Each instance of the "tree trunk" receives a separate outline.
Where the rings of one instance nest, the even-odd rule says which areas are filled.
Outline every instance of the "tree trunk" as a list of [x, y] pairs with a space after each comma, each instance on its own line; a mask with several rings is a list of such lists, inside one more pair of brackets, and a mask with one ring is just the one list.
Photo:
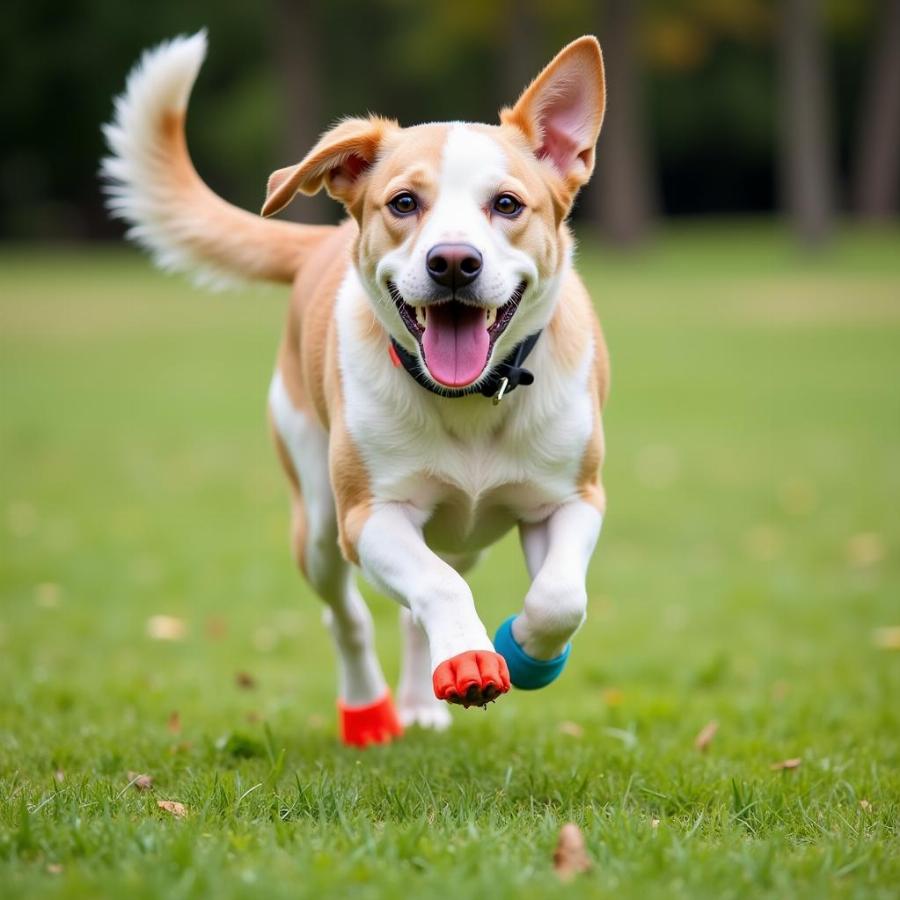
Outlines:
[[860, 216], [868, 220], [888, 219], [898, 212], [898, 185], [900, 181], [900, 0], [885, 0], [877, 20], [878, 26], [861, 113], [861, 121], [855, 155], [855, 164], [853, 176], [853, 206]]
[[599, 34], [604, 54], [607, 94], [607, 107], [597, 151], [597, 169], [589, 198], [591, 218], [613, 241], [623, 245], [635, 244], [645, 237], [650, 226], [656, 203], [646, 152], [640, 67], [637, 44], [637, 26], [641, 3], [636, 0], [607, 0]]
[[545, 61], [540, 58], [539, 36], [540, 26], [535, 0], [506, 0], [504, 7], [504, 19], [507, 24], [501, 59], [502, 68], [503, 104], [512, 105], [521, 93], [538, 73], [541, 66]]
[[[279, 71], [283, 106], [282, 127], [283, 135], [283, 165], [289, 165], [302, 159], [312, 147], [327, 124], [322, 121], [321, 87], [322, 83], [319, 56], [320, 34], [317, 25], [318, 20], [316, 0], [276, 0], [274, 7], [275, 48]], [[338, 206], [323, 193], [311, 198], [300, 195], [283, 215], [294, 220], [311, 223], [325, 223], [335, 221], [339, 213]]]
[[805, 243], [812, 245], [824, 243], [831, 231], [834, 211], [834, 185], [832, 133], [828, 105], [828, 90], [822, 22], [822, 3], [818, 0], [783, 0], [780, 45], [780, 79], [782, 99], [782, 137], [781, 182], [782, 200], [796, 234]]

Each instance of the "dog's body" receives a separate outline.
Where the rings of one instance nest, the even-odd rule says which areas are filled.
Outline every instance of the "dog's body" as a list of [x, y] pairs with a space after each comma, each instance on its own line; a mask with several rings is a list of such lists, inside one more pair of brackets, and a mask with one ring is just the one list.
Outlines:
[[[444, 700], [480, 706], [510, 688], [506, 659], [494, 651], [462, 573], [507, 530], [518, 525], [533, 584], [505, 639], [514, 683], [531, 688], [562, 668], [569, 639], [584, 619], [586, 568], [600, 529], [605, 500], [597, 473], [604, 453], [600, 412], [609, 380], [606, 348], [588, 296], [571, 266], [572, 242], [564, 221], [576, 192], [589, 176], [604, 103], [602, 63], [595, 39], [583, 37], [564, 50], [497, 125], [433, 124], [404, 129], [383, 119], [346, 120], [327, 133], [300, 164], [272, 175], [264, 215], [279, 211], [300, 190], [311, 194], [322, 187], [345, 204], [352, 217], [334, 228], [262, 220], [232, 207], [209, 192], [190, 165], [182, 132], [187, 98], [205, 52], [205, 37], [175, 40], [148, 54], [132, 76], [107, 135], [113, 154], [105, 163], [113, 210], [134, 225], [133, 234], [168, 267], [294, 283], [293, 295], [268, 401], [275, 442], [292, 487], [294, 553], [304, 574], [326, 604], [340, 659], [340, 705], [344, 740], [357, 745], [388, 740], [411, 722], [440, 728], [450, 721]], [[354, 583], [353, 565], [405, 607], [406, 650], [396, 715], [376, 656], [370, 616]], [[527, 362], [534, 376], [497, 404], [477, 392], [528, 338], [539, 334]], [[418, 381], [400, 364], [402, 355], [419, 367]]]

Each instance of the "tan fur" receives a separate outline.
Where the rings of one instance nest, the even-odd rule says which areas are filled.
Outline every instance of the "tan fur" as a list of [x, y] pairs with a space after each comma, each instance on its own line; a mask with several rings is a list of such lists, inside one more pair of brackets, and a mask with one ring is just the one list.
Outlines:
[[183, 239], [196, 257], [211, 260], [223, 270], [232, 270], [237, 256], [241, 261], [241, 276], [247, 278], [292, 283], [302, 259], [332, 230], [327, 226], [298, 225], [286, 222], [267, 222], [222, 200], [201, 180], [191, 161], [186, 144], [183, 113], [166, 112], [159, 125], [167, 162], [168, 190], [171, 195], [170, 215], [195, 223], [195, 227], [185, 231]]

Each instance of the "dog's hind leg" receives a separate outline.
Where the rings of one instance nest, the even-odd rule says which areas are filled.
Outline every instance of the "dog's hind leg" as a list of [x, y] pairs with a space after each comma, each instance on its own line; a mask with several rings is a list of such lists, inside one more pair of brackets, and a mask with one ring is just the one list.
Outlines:
[[307, 580], [326, 605], [324, 620], [332, 634], [337, 651], [339, 672], [338, 702], [342, 737], [345, 743], [363, 746], [388, 741], [402, 732], [375, 650], [374, 627], [370, 613], [355, 583], [354, 572], [340, 554], [334, 501], [329, 482], [327, 434], [311, 416], [292, 405], [280, 373], [276, 373], [270, 390], [269, 405], [276, 446], [291, 483], [292, 499], [292, 546], [297, 563]]

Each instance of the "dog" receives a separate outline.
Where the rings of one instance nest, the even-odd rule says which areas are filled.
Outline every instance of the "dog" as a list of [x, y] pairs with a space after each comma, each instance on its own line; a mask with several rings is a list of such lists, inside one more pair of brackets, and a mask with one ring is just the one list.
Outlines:
[[[484, 707], [511, 688], [540, 689], [560, 675], [587, 609], [586, 571], [604, 519], [605, 497], [599, 473], [605, 450], [601, 416], [609, 383], [608, 351], [589, 296], [573, 267], [573, 238], [565, 222], [578, 192], [591, 176], [605, 105], [604, 63], [597, 38], [585, 35], [566, 46], [492, 125], [455, 122], [404, 127], [378, 116], [344, 119], [325, 133], [301, 161], [271, 174], [261, 217], [239, 209], [216, 196], [196, 175], [183, 130], [188, 98], [207, 49], [206, 33], [202, 32], [149, 49], [132, 71], [104, 134], [111, 154], [101, 163], [109, 209], [164, 268], [191, 272], [202, 281], [262, 279], [294, 286], [267, 404], [274, 442], [291, 489], [293, 554], [305, 578], [323, 601], [339, 664], [339, 731], [344, 744], [359, 746], [391, 742], [412, 724], [441, 730], [451, 722], [447, 703]], [[531, 582], [521, 610], [489, 638], [464, 575], [487, 547], [517, 526]], [[376, 588], [400, 601], [404, 632], [404, 661], [395, 705], [376, 656], [372, 619], [356, 585], [357, 567]], [[313, 195], [322, 189], [344, 206], [349, 216], [337, 226], [304, 225], [270, 219], [299, 193]]]

